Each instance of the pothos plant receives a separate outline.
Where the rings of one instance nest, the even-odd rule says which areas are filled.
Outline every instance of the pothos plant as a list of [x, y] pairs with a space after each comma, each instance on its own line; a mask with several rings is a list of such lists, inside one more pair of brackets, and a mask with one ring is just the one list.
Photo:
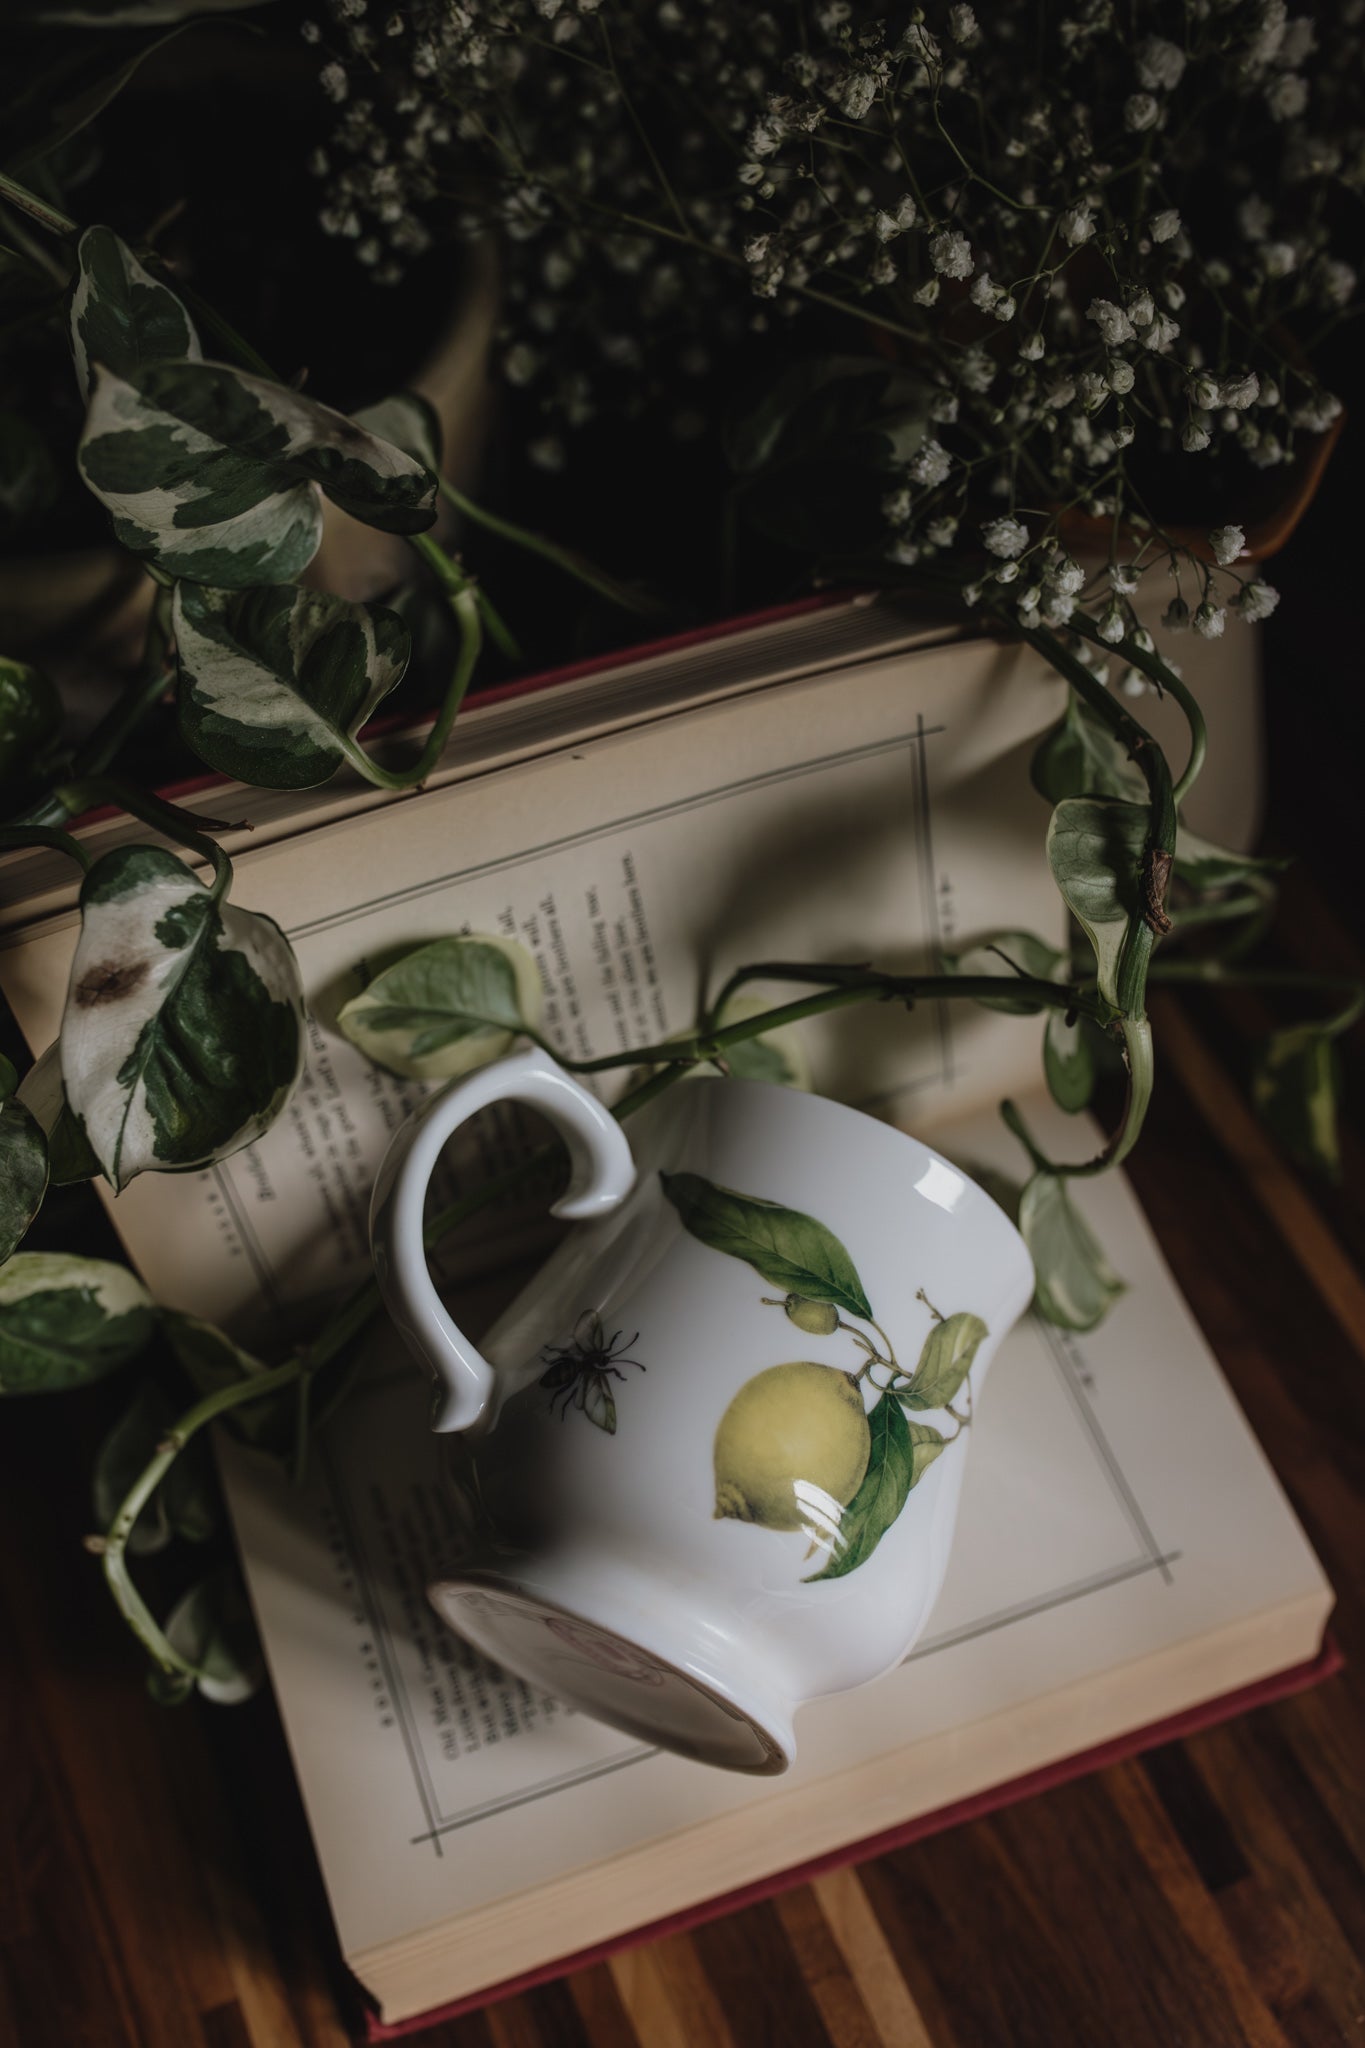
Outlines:
[[[84, 228], [11, 178], [0, 176], [0, 200], [45, 234], [67, 278], [70, 349], [88, 409], [78, 457], [81, 475], [155, 585], [141, 671], [87, 741], [69, 746], [50, 684], [16, 661], [0, 667], [0, 765], [19, 798], [0, 845], [56, 847], [81, 868], [80, 929], [59, 1038], [24, 1078], [0, 1069], [0, 1393], [29, 1393], [96, 1382], [164, 1335], [197, 1397], [178, 1417], [148, 1381], [105, 1445], [96, 1473], [97, 1551], [116, 1603], [150, 1654], [161, 1697], [238, 1694], [240, 1611], [211, 1586], [197, 1589], [163, 1628], [132, 1582], [129, 1555], [207, 1526], [191, 1463], [209, 1424], [228, 1417], [252, 1439], [302, 1459], [310, 1419], [341, 1396], [355, 1339], [379, 1310], [371, 1280], [347, 1296], [308, 1341], [278, 1360], [249, 1355], [227, 1331], [156, 1306], [128, 1270], [106, 1261], [21, 1248], [49, 1187], [101, 1176], [118, 1192], [141, 1173], [196, 1169], [258, 1139], [283, 1107], [302, 1067], [304, 991], [288, 942], [271, 920], [236, 903], [218, 823], [118, 778], [124, 743], [172, 686], [183, 739], [208, 767], [266, 789], [304, 789], [346, 769], [391, 792], [418, 787], [441, 755], [487, 635], [514, 644], [472, 577], [430, 535], [444, 484], [432, 414], [402, 392], [348, 417], [282, 381], [212, 307], [105, 226]], [[783, 1033], [804, 1018], [864, 1003], [958, 999], [1047, 1016], [1046, 1069], [1056, 1099], [1073, 1111], [1091, 1100], [1098, 1049], [1113, 1047], [1125, 1071], [1125, 1107], [1100, 1156], [1073, 1163], [1047, 1158], [1009, 1104], [1004, 1113], [1030, 1156], [1018, 1216], [1037, 1268], [1039, 1311], [1075, 1330], [1093, 1326], [1120, 1287], [1069, 1194], [1070, 1181], [1117, 1164], [1137, 1140], [1154, 1078], [1146, 993], [1177, 885], [1184, 930], [1267, 899], [1267, 865], [1220, 852], [1183, 831], [1178, 812], [1204, 761], [1204, 725], [1192, 695], [1143, 633], [1072, 610], [1066, 636], [1039, 620], [1023, 630], [1072, 687], [1066, 715], [1037, 752], [1034, 779], [1053, 805], [1046, 856], [1075, 924], [1074, 948], [1060, 954], [1029, 933], [1001, 933], [919, 975], [837, 963], [758, 961], [738, 969], [703, 1005], [692, 1029], [662, 1043], [588, 1059], [555, 1054], [576, 1073], [636, 1070], [614, 1108], [625, 1119], [701, 1064], [796, 1079]], [[477, 935], [442, 939], [386, 969], [342, 1015], [342, 1028], [375, 1059], [399, 1072], [433, 1079], [497, 1057], [520, 1036], [541, 1044], [533, 975], [508, 943]], [[427, 739], [409, 763], [376, 759], [363, 730], [409, 661], [409, 630], [398, 612], [301, 585], [320, 543], [326, 503], [377, 529], [406, 536], [447, 595], [459, 650]], [[1261, 1082], [1269, 1104], [1321, 1144], [1329, 1124], [1330, 1043], [1360, 1003], [1272, 1042]], [[1185, 711], [1190, 751], [1179, 771], [1083, 656], [1107, 642]], [[96, 805], [119, 805], [158, 836], [91, 860], [70, 822]], [[533, 1159], [431, 1219], [430, 1243], [538, 1167]], [[500, 529], [613, 592], [611, 580], [503, 521]], [[787, 1002], [756, 1000], [752, 985], [791, 984]], [[1225, 958], [1197, 965], [1228, 980], [1241, 971]]]

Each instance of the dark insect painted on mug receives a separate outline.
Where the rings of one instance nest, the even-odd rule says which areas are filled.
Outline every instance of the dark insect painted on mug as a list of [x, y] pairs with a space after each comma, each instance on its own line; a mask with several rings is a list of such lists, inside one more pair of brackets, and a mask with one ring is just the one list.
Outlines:
[[621, 1366], [628, 1365], [642, 1371], [647, 1370], [641, 1362], [624, 1354], [638, 1339], [639, 1331], [626, 1338], [619, 1329], [607, 1338], [598, 1312], [586, 1310], [578, 1319], [569, 1345], [543, 1347], [542, 1356], [549, 1363], [538, 1384], [549, 1390], [551, 1409], [560, 1400], [559, 1414], [562, 1420], [571, 1406], [581, 1411], [594, 1425], [610, 1435], [616, 1432], [616, 1406], [611, 1381], [626, 1381]]

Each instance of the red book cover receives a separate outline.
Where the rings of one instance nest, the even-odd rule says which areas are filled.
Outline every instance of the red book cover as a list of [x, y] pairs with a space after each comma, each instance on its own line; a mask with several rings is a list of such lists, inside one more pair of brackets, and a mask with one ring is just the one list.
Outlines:
[[616, 1952], [682, 1932], [812, 1880], [841, 1866], [867, 1861], [1170, 1742], [1184, 1739], [1220, 1722], [1302, 1691], [1339, 1672], [1345, 1659], [1330, 1635], [1315, 1658], [980, 1792], [965, 1799], [702, 1902], [429, 2011], [398, 2022], [385, 2023], [369, 2008], [364, 2013], [364, 2036], [370, 2043], [396, 2040], [521, 1993], [553, 1979], [596, 1964]]

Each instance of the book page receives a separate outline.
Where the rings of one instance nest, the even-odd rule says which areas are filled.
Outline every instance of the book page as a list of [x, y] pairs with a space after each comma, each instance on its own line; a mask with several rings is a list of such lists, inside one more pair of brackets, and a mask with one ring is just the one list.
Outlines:
[[[747, 960], [871, 961], [892, 971], [931, 970], [944, 949], [960, 949], [990, 930], [1029, 928], [1058, 943], [1064, 914], [1044, 858], [1046, 810], [1025, 773], [1035, 739], [1058, 716], [1064, 686], [1016, 651], [977, 641], [912, 651], [764, 689], [423, 794], [239, 858], [234, 900], [272, 915], [291, 936], [311, 1008], [308, 1071], [287, 1112], [261, 1142], [197, 1176], [143, 1176], [111, 1206], [126, 1245], [157, 1298], [254, 1335], [306, 1327], [319, 1299], [366, 1270], [369, 1190], [388, 1139], [425, 1088], [381, 1073], [338, 1032], [335, 1014], [376, 963], [443, 934], [481, 930], [520, 940], [539, 964], [548, 1039], [577, 1058], [656, 1043], [692, 1023], [701, 991]], [[801, 1026], [818, 1090], [931, 1131], [936, 1117], [1026, 1085], [1036, 1073], [1041, 1024], [961, 1004], [871, 1004]], [[50, 930], [0, 955], [5, 991], [35, 1046], [56, 1035], [74, 929]], [[447, 1193], [477, 1184], [524, 1145], [524, 1119], [505, 1109], [484, 1118], [447, 1170]], [[471, 1241], [485, 1263], [500, 1226], [495, 1215]], [[771, 982], [759, 990], [782, 1002], [801, 991]]]
[[[425, 1383], [379, 1339], [370, 1379], [329, 1428], [306, 1487], [294, 1490], [266, 1461], [232, 1447], [224, 1457], [231, 1505], [272, 1672], [345, 1952], [370, 1981], [383, 1981], [382, 1946], [502, 1901], [497, 1917], [442, 1936], [441, 1961], [385, 2003], [390, 2018], [594, 1941], [1258, 1678], [1314, 1654], [1331, 1596], [1279, 1487], [1173, 1284], [1127, 1184], [1116, 1174], [1076, 1192], [1129, 1289], [1100, 1330], [1078, 1339], [1027, 1319], [1004, 1342], [975, 1407], [958, 1530], [946, 1584], [926, 1635], [896, 1672], [857, 1693], [810, 1704], [797, 1715], [798, 1763], [780, 1780], [746, 1779], [659, 1753], [496, 1673], [445, 1630], [423, 1591], [452, 1553], [454, 1500], [426, 1420]], [[1012, 1143], [988, 1116], [951, 1130], [953, 1156], [1012, 1169]], [[1095, 1131], [1034, 1098], [1026, 1110], [1047, 1146], [1085, 1148]], [[528, 1908], [518, 1928], [517, 1895], [573, 1875], [550, 1930]], [[896, 1752], [894, 1773], [866, 1768]]]

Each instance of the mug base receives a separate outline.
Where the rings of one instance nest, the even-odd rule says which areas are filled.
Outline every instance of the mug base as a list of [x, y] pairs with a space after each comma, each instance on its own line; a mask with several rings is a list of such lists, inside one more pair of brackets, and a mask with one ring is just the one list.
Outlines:
[[[755, 1775], [776, 1775], [786, 1770], [795, 1756], [790, 1709], [779, 1702], [769, 1673], [749, 1668], [733, 1643], [723, 1646], [727, 1676], [722, 1683], [712, 1665], [715, 1633], [689, 1613], [670, 1622], [656, 1591], [648, 1593], [648, 1621], [628, 1639], [590, 1610], [596, 1601], [557, 1599], [528, 1572], [513, 1578], [495, 1569], [469, 1568], [429, 1586], [428, 1595], [440, 1618], [484, 1655], [518, 1676], [633, 1737], [702, 1763]], [[623, 1611], [616, 1601], [604, 1601], [617, 1615]]]

